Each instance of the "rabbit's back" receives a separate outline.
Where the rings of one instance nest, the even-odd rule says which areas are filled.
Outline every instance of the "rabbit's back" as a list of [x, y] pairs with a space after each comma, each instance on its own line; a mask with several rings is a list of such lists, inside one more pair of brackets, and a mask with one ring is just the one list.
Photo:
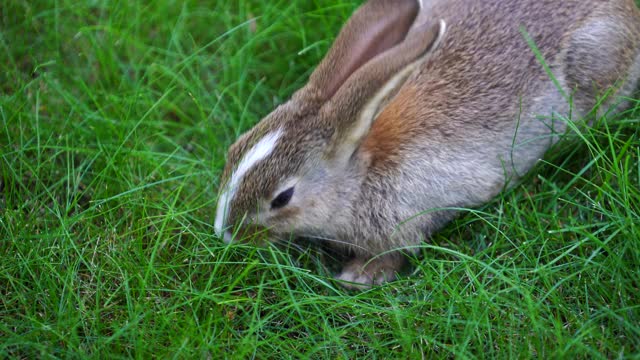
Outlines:
[[[426, 209], [471, 207], [483, 204], [528, 171], [565, 130], [568, 121], [577, 120], [595, 105], [598, 91], [605, 90], [620, 80], [628, 81], [618, 90], [617, 95], [626, 96], [636, 87], [640, 72], [640, 15], [633, 1], [526, 0], [514, 1], [492, 0], [425, 0], [418, 23], [425, 21], [427, 17], [444, 18], [447, 29], [439, 45], [378, 116], [361, 148], [370, 160], [369, 174], [363, 184], [362, 203], [370, 202], [361, 218], [410, 218]], [[454, 211], [430, 211], [417, 226], [405, 226], [398, 231], [400, 240], [415, 237], [420, 233], [428, 235], [452, 218]], [[377, 206], [386, 198], [393, 199], [394, 208]], [[379, 244], [373, 241], [368, 246], [403, 246], [407, 243]]]
[[[566, 116], [569, 112], [569, 97], [575, 102], [574, 115], [587, 113], [596, 104], [597, 91], [609, 88], [617, 81], [629, 77], [627, 84], [621, 91], [622, 95], [630, 92], [637, 82], [639, 60], [640, 18], [638, 10], [632, 0], [603, 1], [555, 0], [526, 0], [514, 1], [492, 0], [424, 0], [424, 7], [419, 16], [418, 23], [430, 18], [443, 18], [447, 24], [447, 30], [438, 48], [428, 57], [417, 74], [407, 82], [396, 98], [389, 103], [374, 125], [365, 145], [373, 154], [374, 163], [383, 166], [394, 166], [416, 150], [399, 144], [420, 144], [429, 139], [427, 147], [432, 148], [434, 143], [442, 144], [442, 149], [463, 144], [483, 155], [495, 157], [495, 153], [502, 153], [513, 144], [516, 127], [522, 131], [519, 136], [525, 138], [543, 136], [548, 133], [550, 124], [534, 120], [541, 116], [549, 116], [553, 111]], [[518, 171], [525, 171], [533, 158], [539, 158], [549, 144], [544, 142], [526, 150], [528, 155]], [[557, 133], [565, 131], [562, 122], [552, 126]]]

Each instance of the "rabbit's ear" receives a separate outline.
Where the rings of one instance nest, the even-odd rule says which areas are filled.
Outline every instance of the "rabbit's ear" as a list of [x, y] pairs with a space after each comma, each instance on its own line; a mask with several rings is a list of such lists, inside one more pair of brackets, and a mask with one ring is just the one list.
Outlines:
[[383, 105], [388, 98], [396, 93], [429, 52], [433, 50], [444, 34], [446, 26], [444, 20], [437, 22], [428, 22], [413, 29], [404, 41], [368, 62], [349, 78], [330, 101], [325, 104], [321, 110], [322, 117], [336, 129], [332, 150], [332, 157], [340, 162], [348, 160], [369, 131], [376, 117], [382, 110]]
[[415, 19], [419, 9], [419, 4], [417, 0], [370, 0], [358, 9], [343, 28], [328, 53], [311, 76], [305, 90], [305, 95], [323, 103], [331, 98], [352, 74], [373, 58], [400, 43], [404, 40]]

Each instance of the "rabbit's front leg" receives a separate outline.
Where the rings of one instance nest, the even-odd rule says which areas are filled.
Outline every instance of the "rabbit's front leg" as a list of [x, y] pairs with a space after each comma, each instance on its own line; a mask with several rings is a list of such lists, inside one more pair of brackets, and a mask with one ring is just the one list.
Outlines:
[[404, 257], [399, 254], [386, 254], [370, 258], [357, 256], [348, 262], [343, 268], [341, 272], [335, 278], [340, 281], [342, 286], [348, 289], [363, 289], [370, 288], [374, 285], [380, 285], [386, 282], [393, 281], [396, 277], [396, 273], [400, 271], [404, 264]]

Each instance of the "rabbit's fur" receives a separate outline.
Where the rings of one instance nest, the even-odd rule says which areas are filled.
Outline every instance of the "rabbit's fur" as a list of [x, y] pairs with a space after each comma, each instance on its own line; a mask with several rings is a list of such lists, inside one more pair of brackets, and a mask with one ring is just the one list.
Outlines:
[[[216, 218], [216, 230], [229, 242], [233, 225], [267, 227], [274, 238], [281, 239], [300, 236], [325, 240], [356, 256], [336, 278], [368, 286], [392, 279], [402, 263], [402, 256], [389, 251], [417, 245], [453, 218], [457, 212], [447, 209], [482, 205], [527, 172], [565, 130], [567, 121], [580, 120], [589, 114], [606, 90], [612, 94], [600, 109], [615, 106], [636, 87], [640, 73], [640, 13], [632, 0], [371, 0], [356, 11], [306, 85], [243, 136], [230, 148]], [[530, 44], [534, 44], [554, 78], [549, 76]]]

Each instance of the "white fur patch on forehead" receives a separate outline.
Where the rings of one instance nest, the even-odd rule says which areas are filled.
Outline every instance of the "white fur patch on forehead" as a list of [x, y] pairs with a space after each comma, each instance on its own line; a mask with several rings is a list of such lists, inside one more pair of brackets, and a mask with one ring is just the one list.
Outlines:
[[267, 157], [272, 153], [283, 133], [282, 128], [267, 134], [245, 153], [232, 175], [229, 182], [225, 187], [218, 200], [214, 228], [217, 235], [222, 236], [230, 208], [230, 204], [234, 197], [237, 189], [246, 174], [258, 163]]

